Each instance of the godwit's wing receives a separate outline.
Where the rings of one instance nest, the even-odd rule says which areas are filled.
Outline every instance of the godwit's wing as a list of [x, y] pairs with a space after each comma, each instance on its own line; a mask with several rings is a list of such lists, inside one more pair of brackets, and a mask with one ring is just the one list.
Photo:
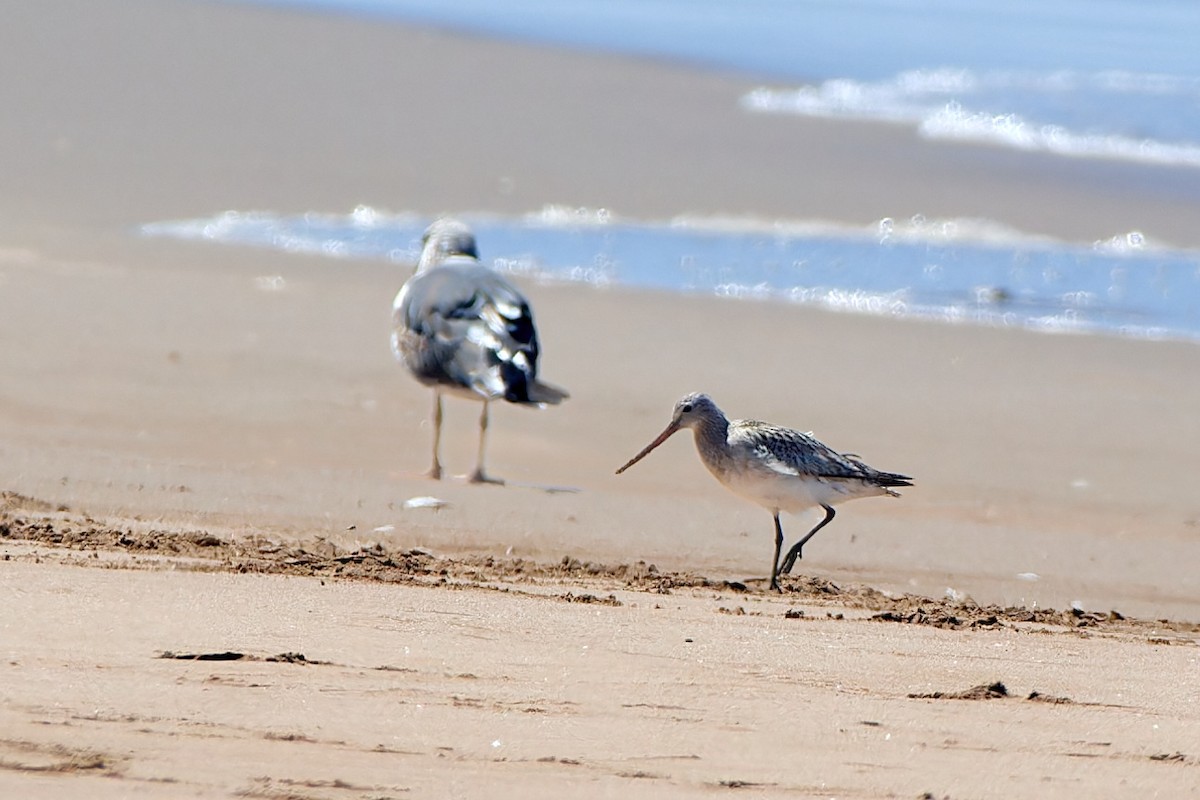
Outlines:
[[859, 481], [880, 488], [912, 485], [908, 476], [880, 471], [868, 466], [856, 456], [837, 452], [811, 435], [793, 429], [753, 420], [737, 420], [730, 423], [730, 446], [750, 448], [757, 462], [764, 467], [784, 475], [809, 476], [831, 480]]

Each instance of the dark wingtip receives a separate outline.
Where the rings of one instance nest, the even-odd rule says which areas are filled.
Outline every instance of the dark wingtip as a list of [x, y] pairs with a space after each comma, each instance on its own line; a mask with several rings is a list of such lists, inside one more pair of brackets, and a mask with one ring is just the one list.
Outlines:
[[892, 473], [884, 473], [876, 477], [876, 483], [881, 486], [886, 487], [909, 487], [914, 485], [910, 476]]
[[565, 390], [558, 387], [535, 380], [528, 388], [528, 394], [531, 401], [544, 404], [552, 405], [556, 405], [569, 398], [570, 394]]
[[500, 367], [500, 374], [505, 386], [504, 399], [511, 403], [541, 406], [559, 404], [570, 396], [566, 391], [552, 385], [544, 383], [531, 376], [525, 370], [510, 362], [501, 362]]

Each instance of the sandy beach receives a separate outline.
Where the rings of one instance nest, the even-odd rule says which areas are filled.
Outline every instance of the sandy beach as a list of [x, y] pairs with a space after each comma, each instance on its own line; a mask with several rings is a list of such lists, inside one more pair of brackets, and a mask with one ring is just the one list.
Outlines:
[[[971, 216], [1083, 243], [1135, 229], [1160, 242], [1199, 247], [1200, 179], [1190, 173], [926, 143], [907, 128], [753, 117], [736, 104], [757, 79], [363, 21], [215, 3], [49, 1], [7, 11], [0, 32], [0, 153], [0, 599], [0, 795], [16, 797], [657, 797], [1184, 797], [1200, 792], [1200, 508], [1191, 479], [1200, 472], [1200, 348], [1192, 344], [1044, 334], [845, 315], [783, 305], [553, 285], [526, 285], [543, 338], [543, 376], [573, 393], [559, 409], [494, 409], [488, 465], [508, 486], [427, 481], [430, 395], [394, 364], [387, 344], [390, 300], [408, 274], [397, 266], [138, 236], [142, 223], [248, 209], [345, 212], [359, 205], [425, 213], [532, 212], [551, 202], [655, 220], [686, 214], [869, 223], [885, 216]], [[722, 490], [681, 434], [621, 477], [612, 473], [665, 426], [676, 398], [706, 390], [732, 416], [778, 421], [917, 480], [902, 498], [855, 501], [812, 542], [782, 595], [766, 591], [771, 515]], [[456, 477], [473, 467], [477, 405], [448, 400], [443, 460]], [[421, 495], [445, 500], [441, 510], [404, 508]], [[784, 518], [793, 539], [820, 516]]]

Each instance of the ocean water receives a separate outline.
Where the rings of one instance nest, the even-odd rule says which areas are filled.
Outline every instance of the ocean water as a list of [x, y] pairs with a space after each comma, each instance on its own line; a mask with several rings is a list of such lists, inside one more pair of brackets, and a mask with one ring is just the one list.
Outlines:
[[312, 8], [443, 26], [493, 36], [674, 60], [714, 68], [737, 70], [763, 78], [764, 85], [742, 99], [744, 108], [755, 113], [845, 117], [908, 125], [930, 139], [969, 140], [1072, 157], [1093, 157], [1200, 168], [1200, 5], [1190, 0], [1018, 0], [1002, 3], [979, 0], [571, 0], [455, 0], [260, 0], [259, 4]]
[[[931, 140], [971, 140], [1066, 158], [1113, 159], [1160, 170], [1163, 165], [1191, 174], [1200, 167], [1200, 7], [1191, 0], [1018, 0], [1001, 4], [971, 0], [553, 0], [457, 0], [254, 0], [259, 4], [434, 25], [491, 36], [662, 59], [756, 76], [762, 83], [738, 101], [746, 114], [840, 117], [910, 127]], [[516, 218], [458, 211], [476, 229], [485, 259], [500, 269], [534, 279], [609, 284], [797, 303], [843, 311], [1070, 332], [1200, 341], [1200, 252], [1164, 248], [1129, 230], [1100, 242], [1072, 243], [1035, 238], [982, 221], [886, 219], [859, 230], [799, 221], [694, 219], [630, 220], [605, 211], [548, 207]], [[412, 262], [428, 217], [362, 209], [320, 209], [293, 217], [249, 210], [229, 211], [204, 219], [157, 222], [144, 226], [145, 233], [354, 257]]]
[[[679, 219], [657, 222], [624, 220], [602, 210], [549, 207], [517, 218], [470, 212], [460, 215], [476, 231], [484, 263], [523, 279], [712, 294], [735, 299], [785, 302], [853, 313], [929, 319], [950, 323], [1015, 327], [1053, 333], [1097, 333], [1143, 338], [1200, 341], [1200, 252], [1153, 248], [1136, 231], [1086, 246], [1033, 238], [976, 221], [885, 219], [864, 228], [711, 219]], [[254, 246], [325, 255], [333, 264], [349, 258], [386, 260], [411, 267], [419, 254], [421, 234], [432, 219], [414, 214], [392, 214], [361, 206], [349, 213], [284, 216], [263, 212], [226, 212], [209, 218], [151, 223], [142, 228], [144, 234]]]

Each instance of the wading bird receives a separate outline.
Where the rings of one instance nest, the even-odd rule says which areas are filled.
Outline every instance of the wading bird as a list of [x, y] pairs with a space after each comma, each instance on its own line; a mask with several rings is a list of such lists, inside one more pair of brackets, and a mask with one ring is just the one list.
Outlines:
[[[778, 574], [789, 574], [805, 543], [836, 516], [832, 505], [857, 498], [883, 495], [900, 496], [889, 487], [912, 486], [910, 476], [879, 471], [865, 464], [855, 455], [838, 453], [806, 433], [754, 420], [729, 420], [706, 394], [692, 393], [676, 402], [670, 423], [659, 436], [616, 472], [622, 473], [684, 427], [692, 429], [698, 453], [708, 470], [731, 491], [771, 511], [775, 527], [775, 543], [769, 587], [779, 592]], [[790, 549], [781, 567], [780, 554], [784, 537], [779, 516], [781, 511], [796, 513], [816, 505], [824, 508], [826, 516]]]

